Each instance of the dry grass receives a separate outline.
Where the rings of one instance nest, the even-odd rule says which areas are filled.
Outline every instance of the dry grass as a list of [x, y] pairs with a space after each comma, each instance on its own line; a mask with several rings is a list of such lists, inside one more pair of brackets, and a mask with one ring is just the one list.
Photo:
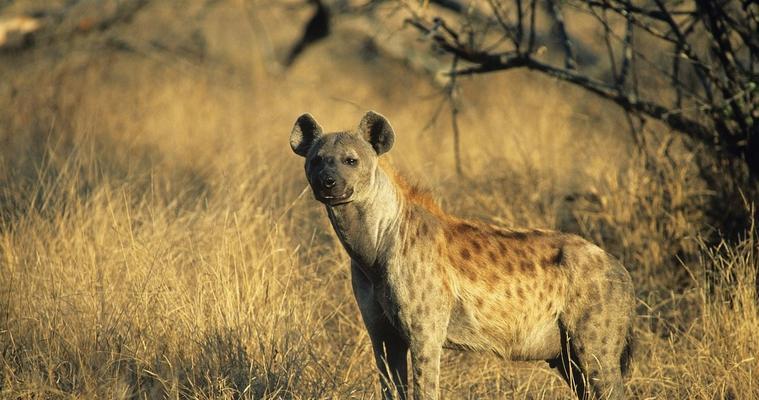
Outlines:
[[[647, 160], [630, 149], [618, 111], [566, 86], [518, 72], [465, 82], [462, 124], [466, 179], [458, 179], [453, 172], [449, 126], [445, 118], [424, 129], [437, 104], [434, 86], [392, 61], [356, 57], [363, 43], [348, 33], [318, 46], [287, 74], [271, 73], [262, 56], [270, 46], [278, 50], [297, 33], [292, 12], [273, 6], [253, 17], [236, 3], [214, 6], [202, 12], [161, 2], [142, 11], [131, 23], [116, 27], [106, 35], [82, 35], [72, 40], [0, 59], [7, 66], [0, 81], [0, 392], [2, 398], [199, 398], [312, 399], [377, 398], [377, 382], [366, 336], [349, 288], [348, 260], [332, 233], [322, 209], [305, 190], [300, 159], [290, 153], [286, 137], [297, 114], [310, 110], [328, 129], [352, 127], [367, 108], [387, 114], [399, 135], [393, 158], [407, 174], [435, 190], [447, 210], [509, 224], [559, 228], [581, 233], [621, 257], [634, 275], [639, 299], [638, 346], [627, 390], [634, 398], [759, 399], [759, 349], [756, 277], [759, 266], [759, 231], [750, 229], [740, 241], [715, 245], [703, 209], [709, 198], [687, 152], [676, 144], [651, 149], [658, 156]], [[572, 398], [562, 380], [542, 363], [510, 363], [487, 355], [447, 353], [442, 367], [445, 398]], [[150, 48], [150, 40], [183, 41], [195, 27], [206, 36], [205, 59]], [[272, 41], [254, 46], [230, 34], [230, 30], [254, 37], [249, 18], [264, 20]], [[139, 49], [125, 52], [108, 45], [115, 37]]]

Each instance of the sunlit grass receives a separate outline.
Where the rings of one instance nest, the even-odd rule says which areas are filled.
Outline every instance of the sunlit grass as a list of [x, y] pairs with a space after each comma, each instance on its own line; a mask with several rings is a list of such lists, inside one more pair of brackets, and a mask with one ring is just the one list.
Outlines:
[[[0, 89], [16, 95], [0, 97], [0, 378], [1, 398], [198, 398], [313, 399], [378, 398], [378, 383], [367, 338], [350, 290], [348, 259], [333, 234], [323, 211], [306, 189], [300, 158], [291, 154], [286, 138], [297, 114], [311, 111], [328, 131], [353, 127], [366, 109], [375, 109], [390, 118], [399, 136], [391, 158], [409, 177], [434, 191], [447, 211], [506, 224], [557, 228], [579, 233], [623, 259], [633, 275], [638, 296], [637, 348], [626, 390], [633, 398], [756, 399], [759, 344], [756, 281], [759, 256], [756, 228], [732, 243], [719, 243], [703, 212], [708, 197], [689, 152], [676, 143], [665, 152], [654, 139], [650, 159], [632, 150], [618, 110], [566, 86], [522, 72], [463, 82], [462, 143], [465, 177], [455, 176], [448, 114], [428, 125], [440, 99], [433, 84], [393, 62], [329, 56], [354, 51], [341, 42], [320, 45], [288, 74], [270, 75], [258, 52], [245, 53], [239, 42], [211, 42], [214, 55], [230, 64], [193, 64], [162, 54], [119, 53], [86, 43], [64, 60], [40, 55], [20, 60], [25, 68], [9, 69]], [[441, 381], [445, 398], [542, 399], [573, 398], [561, 379], [543, 363], [512, 363], [483, 354], [445, 354]], [[247, 14], [220, 8], [204, 24], [209, 33], [231, 26], [247, 30]], [[119, 33], [139, 41], [146, 21], [160, 20], [172, 7], [158, 5]], [[271, 9], [267, 20], [275, 41], [294, 35], [283, 10]], [[666, 132], [651, 125], [652, 137], [667, 138]]]

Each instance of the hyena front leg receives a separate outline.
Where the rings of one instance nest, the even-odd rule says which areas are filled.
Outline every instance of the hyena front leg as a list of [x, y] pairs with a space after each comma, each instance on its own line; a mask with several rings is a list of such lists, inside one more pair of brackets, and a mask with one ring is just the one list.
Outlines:
[[371, 340], [375, 359], [380, 375], [381, 387], [383, 399], [390, 400], [394, 399], [407, 400], [408, 379], [407, 358], [409, 346], [405, 340], [390, 323], [374, 297], [374, 291], [371, 284], [358, 267], [352, 264], [352, 284], [355, 296], [363, 319]]
[[[410, 309], [406, 317], [411, 355], [415, 400], [427, 400], [438, 399], [439, 391], [439, 381], [440, 361], [443, 345], [446, 339], [448, 322], [450, 318], [450, 308], [446, 298], [431, 296], [425, 298], [420, 296], [418, 302], [410, 305]], [[432, 289], [428, 293], [441, 293], [434, 289], [438, 286], [433, 282], [424, 284]]]
[[398, 334], [394, 332], [386, 332], [380, 335], [376, 332], [370, 335], [372, 342], [376, 365], [380, 372], [381, 385], [383, 398], [388, 400], [392, 399], [407, 400], [408, 378], [407, 362], [408, 346]]
[[581, 367], [581, 363], [573, 342], [567, 330], [561, 322], [559, 327], [560, 331], [561, 348], [560, 355], [554, 359], [548, 361], [550, 366], [557, 369], [560, 374], [570, 387], [577, 395], [578, 399], [582, 400], [586, 400], [589, 394], [586, 387], [587, 379], [585, 373]]
[[414, 340], [412, 337], [411, 344], [411, 355], [413, 376], [414, 392], [414, 400], [433, 400], [438, 399], [439, 387], [440, 357], [441, 357], [443, 341], [433, 340]]

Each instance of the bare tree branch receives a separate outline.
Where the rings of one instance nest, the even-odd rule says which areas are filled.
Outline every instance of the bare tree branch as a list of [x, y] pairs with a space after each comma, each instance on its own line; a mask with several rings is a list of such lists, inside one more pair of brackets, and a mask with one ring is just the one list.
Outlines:
[[[706, 0], [695, 0], [696, 9], [680, 9], [678, 5], [660, 0], [652, 0], [649, 6], [636, 5], [627, 0], [545, 0], [564, 54], [564, 66], [560, 67], [541, 60], [536, 48], [535, 1], [512, 0], [513, 12], [509, 14], [504, 3], [508, 0], [489, 0], [493, 17], [502, 29], [502, 37], [511, 37], [512, 49], [502, 45], [485, 49], [471, 39], [465, 43], [460, 38], [461, 30], [453, 29], [441, 20], [431, 24], [419, 18], [412, 18], [409, 23], [421, 31], [442, 50], [455, 56], [463, 66], [450, 76], [481, 74], [517, 68], [524, 68], [551, 76], [578, 86], [618, 105], [628, 113], [660, 120], [671, 128], [703, 143], [721, 157], [745, 160], [759, 183], [759, 106], [757, 85], [759, 64], [756, 35], [747, 34], [757, 29], [756, 5], [743, 3], [743, 14], [736, 15], [735, 0], [726, 0], [718, 3]], [[606, 67], [611, 69], [612, 80], [596, 77], [598, 69], [579, 72], [573, 43], [569, 37], [560, 4], [591, 14], [604, 30], [603, 40], [606, 46]], [[637, 32], [647, 35], [646, 46], [675, 49], [672, 54], [641, 47]], [[618, 17], [625, 21], [624, 34], [617, 34], [611, 24]], [[469, 23], [464, 25], [469, 39], [477, 34], [478, 26]], [[652, 92], [652, 81], [670, 86]], [[709, 49], [703, 46], [703, 32], [707, 35]], [[524, 42], [526, 23], [529, 29], [526, 46]]]
[[591, 0], [586, 2], [588, 6], [595, 7], [608, 8], [620, 13], [629, 12], [662, 21], [666, 21], [670, 15], [682, 15], [691, 16], [697, 13], [694, 11], [671, 11], [649, 10], [635, 6], [630, 1], [616, 1], [621, 4], [618, 7], [608, 0], [602, 1], [595, 1]]
[[525, 68], [538, 71], [581, 87], [606, 99], [614, 102], [624, 109], [641, 113], [664, 122], [672, 128], [686, 133], [694, 138], [703, 142], [713, 143], [715, 138], [712, 130], [702, 124], [654, 102], [640, 100], [619, 92], [617, 88], [580, 74], [572, 70], [559, 68], [546, 64], [528, 56], [520, 55], [504, 58], [496, 64], [473, 67], [457, 71], [455, 75], [470, 75], [500, 71], [517, 68]]

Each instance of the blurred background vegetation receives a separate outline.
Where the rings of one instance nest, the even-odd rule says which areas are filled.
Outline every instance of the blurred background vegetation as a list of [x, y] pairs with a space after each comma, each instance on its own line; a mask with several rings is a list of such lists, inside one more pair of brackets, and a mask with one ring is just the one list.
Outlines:
[[[319, 204], [311, 200], [302, 171], [302, 160], [290, 152], [287, 138], [296, 116], [309, 111], [329, 130], [353, 128], [367, 109], [387, 115], [399, 136], [390, 158], [408, 177], [433, 191], [447, 211], [510, 225], [559, 229], [583, 235], [622, 259], [634, 277], [638, 298], [637, 351], [626, 389], [632, 398], [759, 399], [757, 354], [759, 243], [755, 222], [756, 182], [746, 150], [725, 157], [719, 135], [711, 142], [689, 136], [662, 120], [610, 101], [567, 79], [525, 67], [496, 73], [449, 76], [447, 70], [488, 66], [483, 51], [505, 62], [514, 50], [514, 24], [491, 24], [496, 12], [505, 22], [523, 19], [522, 50], [534, 60], [608, 83], [617, 81], [628, 25], [608, 8], [607, 24], [581, 7], [588, 2], [430, 1], [283, 0], [141, 1], [5, 1], [0, 1], [0, 396], [7, 398], [215, 398], [312, 399], [377, 398], [378, 387], [367, 338], [350, 290], [348, 262]], [[563, 381], [543, 363], [510, 363], [489, 355], [446, 353], [441, 380], [445, 398], [572, 398]], [[637, 63], [630, 67], [641, 94], [708, 127], [726, 113], [691, 108], [706, 94], [694, 69], [678, 71], [696, 95], [678, 100], [678, 89], [659, 70], [672, 71], [672, 46], [661, 47], [635, 24]], [[738, 91], [714, 96], [716, 102], [739, 98], [756, 127], [756, 58], [751, 58]], [[732, 1], [715, 3], [753, 29], [745, 41], [738, 31], [729, 41], [756, 44], [756, 5]], [[694, 54], [707, 62], [719, 62], [707, 29], [689, 35]], [[701, 3], [643, 1], [633, 4], [643, 10], [698, 10]], [[576, 65], [567, 65], [566, 41], [556, 23], [554, 5], [559, 3]], [[745, 135], [756, 143], [753, 129]]]

